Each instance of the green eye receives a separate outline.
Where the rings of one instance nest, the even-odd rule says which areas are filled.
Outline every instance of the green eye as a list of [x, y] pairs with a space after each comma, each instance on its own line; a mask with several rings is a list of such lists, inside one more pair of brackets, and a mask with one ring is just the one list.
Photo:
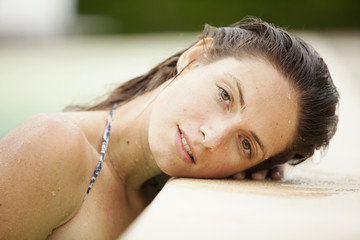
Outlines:
[[246, 139], [242, 137], [240, 137], [241, 145], [243, 149], [243, 151], [247, 154], [250, 159], [252, 154], [251, 146], [250, 142]]
[[220, 88], [220, 95], [222, 99], [226, 104], [230, 104], [231, 98], [230, 96], [224, 89]]

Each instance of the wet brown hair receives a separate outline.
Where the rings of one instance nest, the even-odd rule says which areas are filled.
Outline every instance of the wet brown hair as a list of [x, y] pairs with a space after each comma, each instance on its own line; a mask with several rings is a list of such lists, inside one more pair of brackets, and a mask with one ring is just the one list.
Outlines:
[[[206, 24], [202, 38], [213, 37], [212, 47], [204, 48], [204, 53], [199, 60], [208, 62], [212, 62], [225, 57], [233, 57], [240, 58], [246, 56], [262, 57], [269, 61], [273, 66], [289, 80], [291, 85], [297, 92], [299, 104], [299, 116], [295, 138], [284, 151], [266, 160], [249, 170], [251, 172], [270, 168], [275, 165], [288, 162], [293, 165], [300, 163], [313, 155], [315, 150], [327, 148], [330, 140], [336, 132], [338, 118], [336, 111], [339, 99], [339, 95], [333, 82], [326, 64], [315, 50], [301, 39], [290, 34], [284, 30], [273, 26], [256, 18], [247, 18], [229, 27], [214, 28]], [[113, 90], [105, 100], [93, 106], [83, 109], [88, 110], [109, 109], [116, 103], [126, 102], [156, 88], [166, 81], [174, 78], [178, 74], [176, 66], [179, 58], [191, 46], [170, 57], [153, 68], [148, 72], [125, 83]]]

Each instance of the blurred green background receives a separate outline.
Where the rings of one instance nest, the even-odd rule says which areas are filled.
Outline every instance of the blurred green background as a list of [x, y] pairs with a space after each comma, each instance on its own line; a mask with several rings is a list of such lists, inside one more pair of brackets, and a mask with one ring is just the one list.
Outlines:
[[[336, 74], [336, 67], [343, 67], [344, 71], [337, 75], [342, 82], [347, 79], [359, 79], [360, 21], [360, 0], [310, 0], [296, 1], [274, 0], [270, 1], [262, 0], [245, 1], [241, 0], [184, 0], [180, 1], [162, 0], [104, 0], [100, 1], [90, 0], [32, 0], [20, 4], [15, 0], [0, 0], [0, 139], [17, 126], [33, 115], [60, 111], [69, 104], [88, 103], [107, 92], [122, 82], [142, 74], [158, 63], [174, 53], [188, 46], [195, 41], [206, 23], [215, 26], [227, 26], [247, 16], [256, 16], [264, 20], [293, 31], [315, 46], [322, 53], [329, 54], [324, 59], [330, 59], [330, 69]], [[355, 93], [346, 95], [349, 99], [347, 106], [357, 105], [349, 108], [349, 117], [357, 107], [360, 100], [352, 100], [350, 96], [358, 98], [359, 84], [355, 81], [357, 85], [347, 84]], [[343, 138], [345, 143], [349, 142], [348, 138]]]
[[[360, 19], [359, 15], [360, 5], [360, 1], [356, 0], [305, 0], [299, 1], [273, 0], [269, 1], [265, 0], [184, 0], [180, 1], [162, 0], [153, 1], [145, 0], [105, 0], [101, 1], [93, 0], [78, 0], [77, 10], [82, 15], [98, 15], [107, 16], [107, 23], [111, 23], [111, 31], [118, 33], [151, 32], [174, 31], [190, 31], [202, 29], [203, 25], [206, 23], [216, 26], [224, 26], [235, 22], [246, 16], [255, 16], [279, 26], [297, 30], [330, 29], [360, 29]], [[109, 28], [103, 27], [103, 31], [109, 31]], [[96, 31], [101, 31], [101, 27], [97, 29], [95, 26]]]

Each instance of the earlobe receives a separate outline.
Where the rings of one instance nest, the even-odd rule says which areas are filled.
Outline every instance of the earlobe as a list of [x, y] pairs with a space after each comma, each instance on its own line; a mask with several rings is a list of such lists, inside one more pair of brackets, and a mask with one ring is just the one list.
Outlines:
[[213, 38], [206, 38], [199, 41], [194, 45], [187, 50], [180, 56], [178, 61], [177, 64], [177, 69], [178, 73], [181, 72], [186, 71], [186, 70], [191, 68], [192, 63], [195, 63], [196, 59], [204, 53], [206, 49], [211, 48], [213, 43]]

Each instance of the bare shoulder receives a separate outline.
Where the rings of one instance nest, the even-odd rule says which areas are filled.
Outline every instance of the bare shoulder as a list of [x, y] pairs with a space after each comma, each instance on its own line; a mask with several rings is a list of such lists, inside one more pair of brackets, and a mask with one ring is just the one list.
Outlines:
[[73, 216], [81, 205], [91, 173], [89, 172], [91, 160], [96, 154], [79, 128], [73, 122], [51, 115], [41, 115], [31, 118], [0, 141], [0, 238], [11, 239], [45, 239], [50, 232]]

